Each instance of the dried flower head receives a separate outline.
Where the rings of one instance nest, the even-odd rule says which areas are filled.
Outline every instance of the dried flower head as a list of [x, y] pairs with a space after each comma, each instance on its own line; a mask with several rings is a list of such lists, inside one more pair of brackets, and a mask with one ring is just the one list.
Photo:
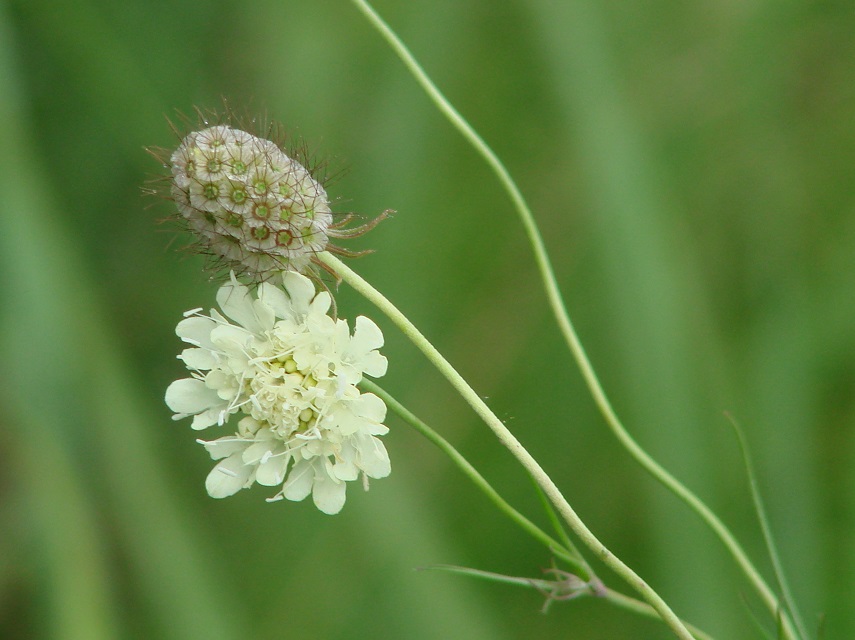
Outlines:
[[198, 247], [215, 259], [217, 266], [244, 273], [258, 282], [282, 270], [313, 274], [312, 263], [324, 266], [313, 259], [316, 254], [325, 250], [349, 256], [360, 255], [330, 244], [330, 238], [347, 238], [359, 236], [372, 228], [391, 212], [385, 212], [373, 220], [360, 226], [345, 228], [353, 217], [349, 215], [335, 224], [328, 195], [322, 184], [296, 159], [286, 154], [276, 143], [227, 124], [216, 124], [187, 134], [173, 152], [151, 150], [171, 171], [169, 198], [174, 201], [183, 220], [196, 237]]

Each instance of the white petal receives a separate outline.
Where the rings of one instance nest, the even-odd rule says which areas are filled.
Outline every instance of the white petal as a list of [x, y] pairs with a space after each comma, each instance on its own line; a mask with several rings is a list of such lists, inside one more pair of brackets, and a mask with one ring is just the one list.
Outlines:
[[[334, 464], [332, 470], [336, 478], [343, 481], [353, 481], [357, 479], [360, 471], [353, 460], [345, 459]], [[356, 452], [352, 452], [350, 457], [354, 456]]]
[[232, 273], [232, 281], [222, 286], [217, 293], [216, 300], [225, 315], [253, 333], [259, 333], [262, 328], [253, 307], [253, 300], [248, 288], [239, 283]]
[[236, 452], [219, 462], [209, 474], [205, 483], [208, 494], [214, 498], [223, 498], [233, 495], [251, 483], [250, 477], [253, 470], [251, 466], [245, 465], [242, 461], [240, 452]]
[[246, 448], [248, 443], [244, 439], [233, 436], [227, 436], [211, 441], [200, 441], [209, 453], [212, 459], [217, 460], [227, 457], [236, 452], [241, 452]]
[[168, 407], [177, 413], [196, 414], [212, 407], [220, 405], [221, 401], [214, 390], [208, 388], [203, 381], [188, 378], [174, 381], [167, 389], [165, 396], [165, 401]]
[[324, 426], [334, 427], [341, 436], [349, 436], [365, 429], [367, 426], [364, 419], [354, 413], [352, 406], [353, 403], [343, 404], [345, 403], [336, 403], [329, 415], [329, 419], [324, 421]]
[[383, 424], [367, 423], [368, 426], [363, 431], [364, 434], [375, 436], [379, 436], [387, 434], [389, 432], [389, 428]]
[[346, 353], [347, 359], [358, 369], [366, 374], [376, 378], [385, 375], [388, 367], [388, 360], [376, 350], [384, 345], [383, 334], [374, 322], [363, 316], [359, 316], [356, 320], [353, 338], [351, 340]]
[[303, 460], [298, 462], [293, 466], [283, 487], [282, 492], [285, 498], [294, 501], [300, 501], [307, 497], [311, 491], [314, 480], [314, 469], [311, 461]]
[[363, 393], [358, 399], [351, 403], [352, 410], [361, 417], [377, 423], [382, 423], [386, 416], [386, 406], [382, 399], [372, 393]]
[[261, 485], [268, 486], [276, 486], [282, 484], [285, 477], [290, 455], [280, 455], [270, 457], [268, 460], [258, 465], [256, 472], [256, 482]]
[[190, 317], [180, 321], [176, 328], [176, 334], [186, 342], [205, 348], [213, 348], [210, 338], [210, 333], [218, 324], [211, 319], [203, 317]]
[[308, 313], [309, 303], [315, 295], [315, 286], [309, 279], [302, 275], [293, 271], [288, 271], [283, 274], [283, 282], [286, 290], [291, 300], [291, 307], [295, 314], [304, 315]]
[[359, 437], [358, 446], [359, 458], [358, 465], [367, 475], [373, 478], [382, 478], [388, 476], [391, 471], [391, 465], [389, 456], [382, 442], [378, 439], [371, 436]]
[[199, 430], [218, 424], [222, 421], [225, 422], [228, 412], [228, 404], [222, 404], [208, 409], [194, 416], [191, 426], [192, 429]]
[[276, 319], [274, 309], [263, 300], [255, 300], [253, 304], [253, 309], [256, 317], [262, 330], [267, 331], [273, 328], [274, 323]]
[[378, 349], [384, 345], [384, 338], [382, 332], [374, 322], [365, 316], [357, 316], [355, 323], [354, 333], [351, 346], [355, 353], [366, 353], [370, 351]]
[[319, 510], [327, 514], [332, 515], [339, 513], [345, 504], [346, 496], [346, 483], [342, 481], [336, 481], [326, 473], [320, 473], [313, 486], [312, 495], [314, 503]]
[[253, 339], [253, 334], [242, 328], [228, 324], [219, 326], [211, 332], [210, 341], [215, 345], [214, 349], [220, 350], [224, 351], [230, 355], [242, 355], [245, 351], [245, 345]]
[[359, 363], [364, 374], [368, 375], [374, 378], [382, 377], [386, 374], [388, 367], [388, 362], [387, 358], [376, 351], [372, 351], [360, 358]]
[[214, 368], [217, 364], [217, 360], [215, 356], [210, 350], [203, 348], [185, 348], [179, 358], [185, 363], [188, 368], [198, 370], [209, 370]]
[[271, 440], [261, 440], [253, 443], [244, 451], [243, 456], [244, 463], [253, 465], [258, 463], [267, 456], [268, 458], [275, 446], [275, 442]]
[[268, 282], [264, 282], [259, 285], [258, 292], [259, 299], [264, 301], [273, 311], [277, 317], [282, 319], [293, 318], [294, 314], [292, 309], [290, 300], [286, 294], [278, 287]]
[[326, 291], [323, 291], [317, 294], [309, 307], [308, 311], [309, 315], [325, 316], [331, 307], [332, 301], [330, 294]]
[[239, 383], [235, 376], [226, 373], [220, 369], [214, 369], [206, 374], [204, 380], [205, 386], [217, 393], [218, 397], [222, 400], [229, 401], [233, 399], [237, 393]]

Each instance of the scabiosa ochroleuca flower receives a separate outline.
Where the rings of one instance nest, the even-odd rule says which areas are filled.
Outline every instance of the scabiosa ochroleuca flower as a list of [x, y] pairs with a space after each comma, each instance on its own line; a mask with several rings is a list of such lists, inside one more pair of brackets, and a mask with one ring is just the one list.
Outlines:
[[363, 375], [380, 377], [386, 373], [387, 359], [378, 352], [383, 343], [382, 331], [368, 318], [359, 316], [352, 335], [346, 321], [328, 316], [331, 300], [329, 292], [315, 293], [315, 285], [305, 277], [290, 270], [282, 274], [283, 289], [269, 281], [259, 284], [256, 297], [233, 277], [218, 290], [217, 301], [222, 313], [214, 309], [206, 316], [199, 309], [187, 312], [175, 331], [190, 346], [179, 356], [191, 372], [191, 377], [173, 382], [166, 391], [166, 403], [175, 413], [175, 419], [193, 416], [192, 428], [199, 430], [225, 425], [234, 414], [240, 416], [235, 433], [209, 441], [199, 441], [218, 462], [206, 480], [207, 493], [216, 498], [229, 496], [256, 483], [280, 488], [271, 499], [302, 500], [311, 493], [316, 506], [328, 515], [339, 512], [345, 501], [346, 482], [358, 479], [381, 478], [390, 474], [389, 456], [378, 436], [386, 434], [384, 402], [372, 393], [361, 393], [357, 387]]

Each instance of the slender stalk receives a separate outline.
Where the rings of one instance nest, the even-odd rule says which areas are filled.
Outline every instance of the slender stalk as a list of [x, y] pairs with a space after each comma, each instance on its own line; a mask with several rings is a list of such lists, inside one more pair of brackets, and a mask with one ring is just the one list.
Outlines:
[[501, 160], [443, 95], [400, 39], [365, 0], [351, 0], [366, 17], [395, 52], [438, 109], [473, 147], [493, 171], [513, 203], [532, 248], [550, 306], [560, 330], [606, 423], [620, 443], [641, 466], [698, 514], [723, 543], [774, 617], [782, 614], [785, 637], [790, 640], [797, 640], [790, 617], [782, 609], [778, 599], [730, 531], [717, 516], [693, 493], [662, 467], [636, 443], [618, 418], [591, 364], [571, 321], [541, 235], [533, 216], [521, 192]]
[[607, 549], [594, 535], [574, 511], [561, 492], [539, 464], [455, 369], [400, 311], [378, 291], [341, 261], [327, 252], [321, 252], [317, 257], [353, 288], [371, 302], [390, 319], [427, 358], [453, 386], [536, 481], [576, 536], [610, 568], [622, 578], [653, 607], [678, 638], [692, 640], [692, 635], [663, 599], [635, 572]]
[[574, 545], [554, 508], [545, 494], [538, 484], [532, 480], [539, 498], [556, 533], [559, 537], [566, 548], [577, 554], [579, 553], [575, 545]]
[[596, 580], [596, 576], [590, 567], [578, 553], [573, 553], [547, 534], [510, 505], [465, 458], [444, 438], [411, 412], [387, 392], [373, 381], [363, 378], [359, 386], [380, 397], [393, 412], [442, 450], [485, 495], [504, 513], [517, 523], [520, 527], [545, 546], [556, 556], [571, 566], [573, 570], [587, 581]]
[[[594, 594], [589, 590], [585, 590], [572, 593], [556, 593], [556, 582], [551, 580], [512, 576], [468, 568], [450, 565], [432, 565], [423, 569], [437, 569], [490, 581], [536, 589], [548, 597], [547, 604], [551, 600], [566, 600], [578, 597], [589, 597]], [[641, 601], [608, 588], [603, 588], [597, 595], [615, 606], [648, 618], [659, 619], [657, 612], [649, 605]], [[697, 640], [714, 640], [713, 637], [689, 623], [684, 623]]]

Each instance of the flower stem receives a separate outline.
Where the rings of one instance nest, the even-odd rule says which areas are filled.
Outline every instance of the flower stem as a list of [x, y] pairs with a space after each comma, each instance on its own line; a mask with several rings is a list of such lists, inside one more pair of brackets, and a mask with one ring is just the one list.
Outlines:
[[604, 391], [572, 324], [539, 229], [521, 192], [505, 166], [494, 152], [440, 91], [399, 38], [365, 0], [351, 0], [392, 48], [438, 109], [472, 146], [493, 171], [513, 203], [533, 250], [534, 256], [551, 309], [561, 332], [606, 423], [620, 443], [642, 467], [692, 509], [721, 540], [773, 616], [782, 618], [785, 638], [792, 640], [797, 638], [789, 614], [781, 606], [780, 602], [728, 528], [706, 504], [662, 467], [638, 445], [620, 421]]
[[569, 549], [551, 537], [511, 506], [464, 457], [444, 438], [411, 412], [386, 391], [371, 380], [363, 378], [359, 386], [380, 397], [393, 412], [442, 450], [499, 509], [517, 523], [520, 527], [545, 546], [556, 556], [571, 566], [572, 570], [587, 581], [595, 580], [596, 577], [591, 568], [574, 548]]
[[341, 261], [327, 252], [318, 253], [318, 259], [331, 268], [347, 283], [372, 303], [392, 321], [454, 387], [494, 433], [501, 443], [508, 448], [539, 485], [576, 536], [610, 568], [621, 577], [653, 607], [678, 638], [691, 640], [693, 636], [664, 600], [635, 572], [607, 549], [593, 534], [575, 512], [554, 483], [538, 463], [454, 368], [410, 321], [406, 316], [378, 291]]

